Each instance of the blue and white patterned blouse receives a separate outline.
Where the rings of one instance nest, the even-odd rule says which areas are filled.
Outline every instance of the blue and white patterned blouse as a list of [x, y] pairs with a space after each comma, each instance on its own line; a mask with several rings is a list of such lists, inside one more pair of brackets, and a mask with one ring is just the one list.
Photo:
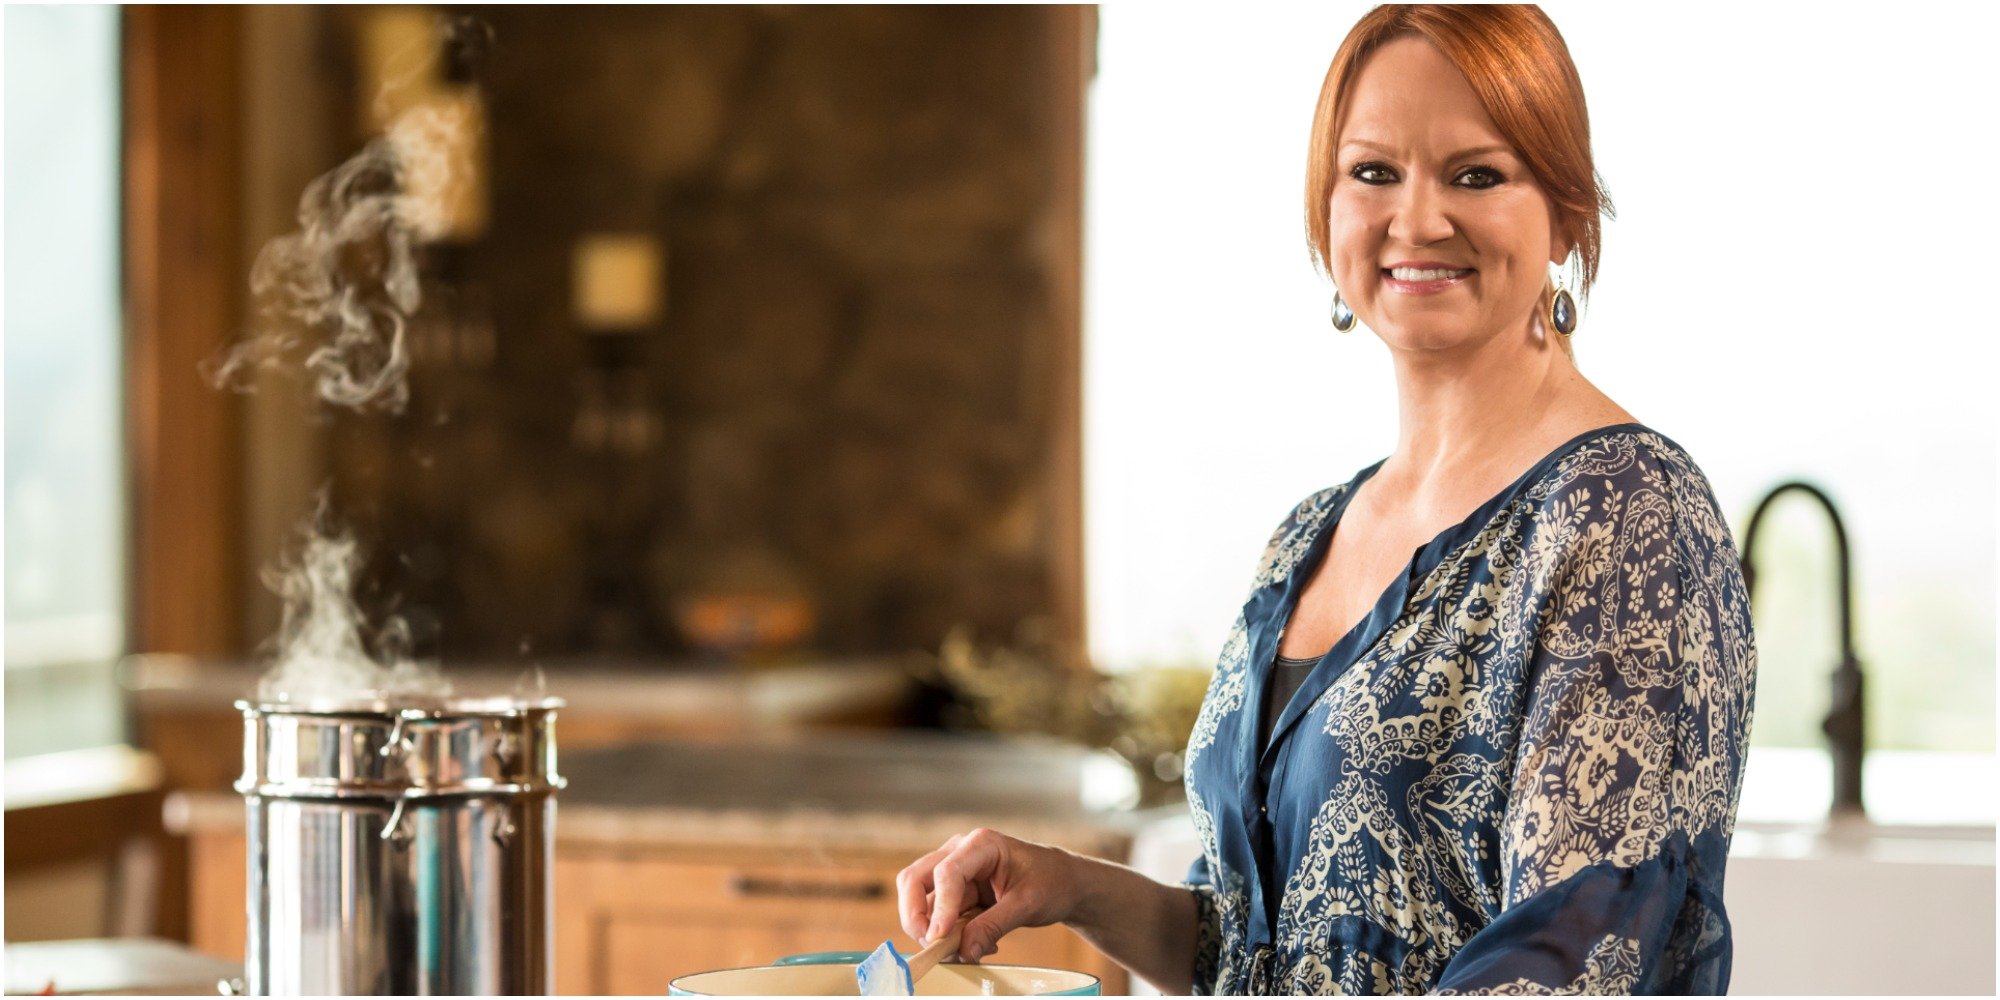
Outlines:
[[1202, 917], [1194, 984], [1200, 993], [1724, 993], [1732, 954], [1722, 884], [1751, 719], [1756, 655], [1745, 585], [1735, 547], [1707, 480], [1683, 448], [1640, 424], [1620, 424], [1572, 438], [1471, 515], [1424, 546], [1363, 620], [1325, 655], [1286, 706], [1266, 747], [1257, 744], [1263, 698], [1280, 633], [1352, 494], [1381, 464], [1305, 499], [1279, 527], [1261, 561], [1251, 595], [1225, 646], [1188, 749], [1187, 792], [1204, 853], [1188, 874]]

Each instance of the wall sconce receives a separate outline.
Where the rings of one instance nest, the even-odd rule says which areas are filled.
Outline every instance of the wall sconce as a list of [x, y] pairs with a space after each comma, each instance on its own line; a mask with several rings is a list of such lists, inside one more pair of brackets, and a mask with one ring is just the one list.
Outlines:
[[665, 294], [665, 249], [656, 237], [645, 234], [602, 233], [585, 236], [575, 246], [572, 257], [572, 306], [574, 319], [582, 330], [597, 333], [637, 332], [654, 327], [662, 316]]

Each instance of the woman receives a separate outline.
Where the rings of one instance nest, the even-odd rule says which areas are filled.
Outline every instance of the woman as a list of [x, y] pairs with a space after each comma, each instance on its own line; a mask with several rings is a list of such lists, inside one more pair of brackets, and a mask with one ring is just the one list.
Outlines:
[[1602, 198], [1592, 165], [1582, 87], [1556, 28], [1534, 7], [1377, 7], [1354, 29], [1333, 60], [1315, 113], [1306, 212], [1313, 251], [1336, 284], [1335, 327], [1365, 323], [1392, 351], [1399, 390], [1399, 441], [1390, 457], [1301, 502], [1272, 535], [1189, 742], [1187, 792], [1204, 853], [1181, 886], [983, 829], [955, 838], [903, 871], [898, 887], [905, 929], [924, 942], [949, 928], [965, 907], [988, 906], [965, 925], [961, 955], [977, 961], [1011, 928], [1062, 921], [1136, 974], [1171, 993], [1724, 992], [1731, 955], [1721, 887], [1751, 717], [1755, 648], [1737, 554], [1705, 477], [1682, 448], [1644, 426], [1576, 372], [1569, 349], [1576, 304], [1548, 268], [1580, 260], [1584, 288], [1595, 278]]

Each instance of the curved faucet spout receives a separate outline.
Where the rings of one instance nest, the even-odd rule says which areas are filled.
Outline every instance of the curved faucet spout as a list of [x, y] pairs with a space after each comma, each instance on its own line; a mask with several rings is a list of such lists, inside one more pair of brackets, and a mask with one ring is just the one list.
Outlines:
[[1842, 520], [1829, 495], [1814, 485], [1794, 480], [1772, 489], [1757, 505], [1746, 528], [1741, 555], [1745, 586], [1753, 596], [1756, 576], [1753, 564], [1754, 544], [1759, 526], [1773, 502], [1786, 492], [1799, 491], [1815, 497], [1830, 519], [1836, 544], [1841, 661], [1832, 675], [1832, 703], [1821, 729], [1827, 734], [1834, 767], [1834, 793], [1832, 807], [1833, 815], [1865, 815], [1862, 792], [1862, 762], [1866, 747], [1864, 699], [1864, 676], [1854, 650], [1849, 545]]

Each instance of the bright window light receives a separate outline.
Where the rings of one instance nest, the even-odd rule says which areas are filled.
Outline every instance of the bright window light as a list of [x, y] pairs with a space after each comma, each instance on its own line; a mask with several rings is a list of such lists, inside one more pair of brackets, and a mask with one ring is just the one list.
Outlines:
[[[1981, 29], [1952, 30], [1927, 17], [1822, 17], [1785, 6], [1728, 8], [1667, 15], [1655, 8], [1561, 2], [1544, 5], [1567, 39], [1588, 92], [1598, 166], [1619, 209], [1606, 231], [1601, 280], [1574, 343], [1581, 372], [1644, 422], [1687, 448], [1707, 472], [1739, 543], [1756, 500], [1786, 479], [1814, 481], [1840, 505], [1852, 547], [1857, 650], [1867, 672], [1872, 747], [1992, 755], [1994, 726], [1995, 410], [1988, 358], [1995, 324], [1982, 277], [1996, 271], [1988, 118]], [[1223, 16], [1213, 7], [1112, 3], [1103, 7], [1088, 139], [1085, 391], [1088, 600], [1092, 658], [1104, 669], [1214, 662], [1271, 529], [1298, 500], [1390, 454], [1396, 438], [1396, 401], [1388, 352], [1366, 329], [1338, 335], [1327, 322], [1330, 289], [1308, 263], [1301, 206], [1307, 134], [1319, 84], [1339, 42], [1368, 4], [1262, 4]], [[1775, 509], [1757, 553], [1760, 676], [1754, 741], [1764, 747], [1818, 747], [1838, 645], [1831, 531], [1810, 505], [1788, 499]]]
[[124, 645], [124, 516], [120, 183], [119, 10], [115, 7], [18, 6], [5, 14], [5, 599], [6, 757], [118, 742], [124, 734], [111, 670]]

